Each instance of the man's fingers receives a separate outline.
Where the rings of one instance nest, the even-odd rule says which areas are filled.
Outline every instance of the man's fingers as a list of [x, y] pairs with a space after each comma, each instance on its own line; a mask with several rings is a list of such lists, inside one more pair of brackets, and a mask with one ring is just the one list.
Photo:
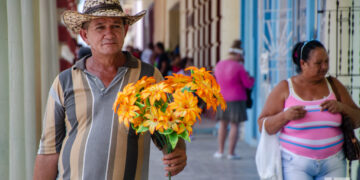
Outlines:
[[174, 166], [170, 165], [172, 166], [165, 167], [165, 168], [166, 173], [167, 171], [166, 176], [168, 176], [170, 171], [171, 175], [171, 176], [175, 176], [176, 175], [184, 169], [186, 165], [186, 162], [183, 162], [179, 164]]
[[174, 166], [179, 164], [183, 162], [186, 162], [187, 159], [186, 156], [179, 156], [179, 157], [167, 160], [164, 159], [163, 162], [165, 165], [169, 165]]

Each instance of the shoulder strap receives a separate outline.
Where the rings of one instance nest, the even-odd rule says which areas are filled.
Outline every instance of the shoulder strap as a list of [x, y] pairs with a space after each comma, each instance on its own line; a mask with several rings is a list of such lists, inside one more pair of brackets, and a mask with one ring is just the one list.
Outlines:
[[341, 97], [338, 92], [333, 80], [333, 77], [332, 76], [328, 76], [327, 79], [330, 84], [331, 87], [333, 92], [334, 92], [335, 95], [337, 100], [340, 101], [341, 101]]
[[154, 67], [149, 64], [145, 63], [141, 61], [141, 67], [139, 79], [140, 79], [144, 76], [145, 76], [149, 77], [154, 75], [154, 69], [155, 71]]

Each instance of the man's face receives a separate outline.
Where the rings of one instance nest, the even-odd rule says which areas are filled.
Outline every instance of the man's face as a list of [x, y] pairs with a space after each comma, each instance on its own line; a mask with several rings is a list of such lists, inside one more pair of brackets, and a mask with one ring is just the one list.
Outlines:
[[93, 54], [111, 55], [119, 53], [122, 49], [123, 43], [124, 43], [124, 39], [128, 29], [128, 25], [124, 25], [122, 18], [112, 18], [100, 18], [92, 20], [89, 24], [87, 29], [81, 29], [80, 34], [84, 40], [91, 48]]

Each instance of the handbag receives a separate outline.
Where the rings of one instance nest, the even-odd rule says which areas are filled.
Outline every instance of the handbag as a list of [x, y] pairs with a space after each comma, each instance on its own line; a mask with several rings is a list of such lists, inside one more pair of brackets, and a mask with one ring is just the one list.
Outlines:
[[247, 94], [246, 106], [247, 108], [251, 108], [253, 104], [253, 101], [251, 97], [252, 89], [250, 89], [246, 88], [246, 96]]
[[265, 127], [265, 123], [266, 119], [264, 119], [261, 134], [259, 143], [257, 147], [255, 158], [256, 167], [261, 180], [281, 180], [283, 179], [282, 174], [282, 167], [280, 149], [280, 145], [279, 140], [276, 134], [271, 135], [266, 132]]
[[[342, 122], [341, 127], [344, 137], [344, 145], [343, 143], [344, 154], [347, 160], [351, 161], [350, 162], [350, 164], [352, 160], [359, 160], [360, 158], [360, 145], [358, 140], [355, 135], [354, 130], [354, 126], [351, 119], [347, 116], [343, 114], [342, 115]], [[331, 76], [330, 75], [327, 79], [331, 86], [334, 93], [336, 97], [337, 101], [341, 101], [341, 97], [338, 92], [336, 87], [335, 86]]]

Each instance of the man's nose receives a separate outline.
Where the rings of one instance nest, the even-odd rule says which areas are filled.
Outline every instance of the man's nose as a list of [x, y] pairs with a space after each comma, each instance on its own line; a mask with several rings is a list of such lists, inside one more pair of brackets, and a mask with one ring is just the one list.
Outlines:
[[114, 34], [114, 29], [109, 26], [107, 27], [106, 27], [105, 31], [105, 35], [110, 36], [114, 36], [115, 32]]

